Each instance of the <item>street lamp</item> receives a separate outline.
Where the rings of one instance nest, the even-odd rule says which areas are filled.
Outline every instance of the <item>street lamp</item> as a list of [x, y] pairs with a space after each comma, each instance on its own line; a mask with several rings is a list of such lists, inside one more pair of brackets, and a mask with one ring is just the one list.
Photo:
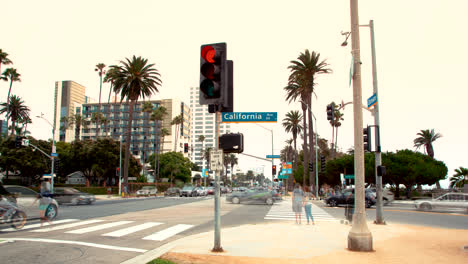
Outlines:
[[[42, 115], [44, 115], [41, 111], [41, 115], [35, 117], [40, 118], [46, 121], [52, 128], [52, 133], [53, 137], [52, 138], [52, 142], [51, 167], [51, 188], [50, 192], [53, 193], [54, 185], [54, 165], [55, 157], [53, 156], [56, 152], [55, 141], [55, 127]], [[54, 118], [54, 125], [55, 123], [55, 116]]]

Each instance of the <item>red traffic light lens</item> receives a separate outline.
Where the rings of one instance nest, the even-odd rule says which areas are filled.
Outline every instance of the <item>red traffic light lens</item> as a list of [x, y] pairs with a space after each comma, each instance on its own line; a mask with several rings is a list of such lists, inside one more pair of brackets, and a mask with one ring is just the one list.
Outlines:
[[210, 63], [215, 63], [216, 50], [211, 46], [209, 45], [203, 47], [201, 53], [201, 57], [206, 61]]
[[206, 63], [202, 65], [201, 71], [203, 75], [204, 76], [208, 79], [212, 80], [214, 79], [215, 67], [213, 64], [206, 64]]

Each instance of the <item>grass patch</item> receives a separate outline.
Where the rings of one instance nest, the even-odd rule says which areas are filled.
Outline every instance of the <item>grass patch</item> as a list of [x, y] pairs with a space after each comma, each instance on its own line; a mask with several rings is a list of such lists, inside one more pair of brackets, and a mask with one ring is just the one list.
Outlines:
[[171, 261], [158, 258], [159, 259], [156, 259], [152, 261], [147, 263], [148, 264], [178, 264], [176, 263]]

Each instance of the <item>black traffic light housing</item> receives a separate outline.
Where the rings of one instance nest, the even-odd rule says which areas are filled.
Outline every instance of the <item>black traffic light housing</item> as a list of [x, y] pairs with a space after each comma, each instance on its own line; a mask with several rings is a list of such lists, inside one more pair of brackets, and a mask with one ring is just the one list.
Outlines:
[[16, 148], [20, 148], [22, 145], [22, 137], [20, 136], [16, 136], [15, 141], [15, 146]]
[[372, 152], [371, 139], [371, 134], [370, 127], [368, 126], [365, 128], [363, 128], [363, 135], [364, 147], [364, 151]]
[[322, 154], [320, 157], [321, 163], [321, 172], [324, 173], [325, 171], [326, 162], [325, 164], [325, 158]]
[[327, 120], [332, 121], [334, 120], [334, 104], [331, 104], [327, 105]]
[[227, 94], [222, 94], [227, 87], [227, 77], [226, 52], [226, 43], [216, 43], [212, 44], [201, 45], [200, 58], [200, 96], [199, 101], [201, 105], [207, 104], [222, 105], [225, 103]]
[[184, 143], [184, 153], [188, 153], [188, 148], [189, 150], [188, 146], [188, 143]]
[[242, 153], [243, 151], [243, 144], [244, 142], [242, 133], [230, 133], [228, 134], [224, 134], [219, 137], [219, 149], [222, 149], [224, 153]]
[[55, 159], [54, 162], [54, 173], [58, 173], [60, 166], [60, 159]]
[[272, 175], [275, 176], [276, 174], [276, 165], [272, 165]]
[[386, 172], [386, 167], [381, 165], [379, 166], [377, 166], [377, 176], [385, 176]]
[[314, 163], [309, 163], [309, 170], [310, 172], [314, 172]]

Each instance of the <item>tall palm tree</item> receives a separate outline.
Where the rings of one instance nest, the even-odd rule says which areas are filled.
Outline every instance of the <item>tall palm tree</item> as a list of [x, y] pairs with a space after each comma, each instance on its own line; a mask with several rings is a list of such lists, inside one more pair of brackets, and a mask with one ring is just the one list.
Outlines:
[[88, 122], [80, 113], [73, 115], [70, 121], [75, 127], [75, 141], [79, 141], [80, 139], [81, 127], [84, 127], [86, 130], [88, 127]]
[[301, 124], [302, 119], [302, 115], [297, 111], [292, 110], [287, 113], [286, 112], [286, 116], [283, 120], [282, 124], [285, 129], [286, 132], [291, 133], [292, 133], [293, 137], [292, 142], [293, 140], [294, 146], [294, 153], [293, 157], [294, 161], [294, 168], [296, 171], [297, 167], [297, 138], [298, 134], [300, 134], [303, 128]]
[[205, 149], [202, 153], [202, 159], [205, 159], [207, 163], [207, 169], [210, 169], [210, 153], [212, 149], [212, 147], [209, 147]]
[[[100, 114], [101, 112], [101, 95], [103, 78], [103, 74], [105, 74], [105, 70], [103, 69], [107, 66], [103, 63], [98, 63], [96, 66], [95, 71], [97, 71], [100, 78], [100, 83], [99, 100], [98, 113]], [[101, 115], [99, 115], [97, 117], [97, 124], [96, 135], [96, 139], [98, 138], [100, 129], [100, 121]]]
[[[161, 138], [161, 136], [165, 136], [167, 135], [162, 135], [162, 123], [164, 119], [164, 118], [167, 114], [167, 110], [164, 106], [159, 106], [158, 108], [154, 110], [151, 116], [151, 120], [155, 121], [155, 150], [157, 150], [157, 154], [155, 151], [155, 173], [158, 178], [159, 174], [159, 155], [161, 151], [161, 146], [160, 139], [158, 142], [157, 137]], [[156, 171], [156, 163], [157, 165], [157, 174]], [[168, 132], [166, 128], [166, 132], [168, 136]]]
[[5, 52], [4, 53], [2, 49], [0, 49], [0, 73], [1, 71], [1, 65], [4, 64], [2, 65], [7, 65], [12, 64], [12, 62], [8, 57], [9, 54]]
[[126, 145], [124, 167], [124, 178], [125, 186], [128, 186], [128, 173], [130, 154], [131, 131], [133, 119], [134, 106], [140, 97], [144, 98], [158, 91], [157, 87], [161, 85], [160, 75], [157, 69], [153, 68], [155, 64], [148, 64], [147, 59], [133, 56], [131, 60], [127, 58], [123, 61], [119, 61], [121, 65], [114, 65], [110, 68], [115, 68], [119, 71], [116, 74], [114, 81], [114, 91], [121, 94], [121, 102], [125, 98], [130, 101], [129, 108], [129, 116], [126, 134]]
[[[8, 81], [9, 79], [10, 83], [9, 90], [7, 100], [7, 117], [9, 112], [8, 106], [9, 108], [10, 102], [9, 104], [11, 90], [12, 86], [12, 83], [16, 81], [20, 82], [21, 81], [20, 77], [21, 75], [13, 68], [7, 68], [2, 74], [2, 75], [0, 78], [5, 81]], [[7, 126], [6, 137], [8, 137], [8, 126], [9, 118], [7, 118], [6, 123]]]
[[234, 169], [233, 171], [234, 166], [238, 164], [238, 159], [236, 155], [231, 153], [229, 157], [231, 168], [231, 179], [233, 174], [234, 176]]
[[451, 188], [457, 187], [463, 187], [467, 182], [468, 184], [468, 168], [460, 167], [457, 169], [455, 169], [455, 173], [450, 179], [451, 184], [450, 185]]
[[103, 82], [110, 82], [109, 94], [108, 99], [108, 103], [110, 103], [110, 100], [114, 85], [113, 84], [114, 81], [113, 81], [118, 72], [119, 71], [115, 68], [110, 68], [105, 74], [105, 78], [104, 76]]
[[[146, 100], [143, 104], [141, 111], [146, 115], [145, 122], [152, 121], [152, 120], [149, 115], [153, 112], [153, 106], [151, 102], [147, 101]], [[149, 147], [148, 146], [148, 141], [150, 140], [147, 140], [149, 131], [149, 123], [148, 126], [144, 128], [143, 134], [144, 132], [143, 149], [143, 164], [147, 162], [146, 159], [146, 155], [148, 151]]]
[[178, 116], [174, 117], [174, 118], [171, 123], [171, 125], [175, 125], [176, 127], [175, 137], [174, 144], [174, 151], [178, 150], [177, 149], [177, 146], [179, 135], [180, 137], [179, 132], [180, 124], [182, 124], [183, 120], [182, 116], [180, 113]]
[[[308, 115], [309, 143], [309, 149], [310, 155], [308, 164], [312, 163], [315, 158], [315, 154], [313, 151], [313, 129], [312, 114], [311, 110], [312, 106], [312, 95], [315, 91], [315, 84], [316, 75], [320, 74], [331, 73], [331, 69], [328, 68], [329, 64], [324, 60], [320, 61], [320, 54], [313, 51], [311, 54], [307, 48], [305, 52], [300, 54], [296, 60], [289, 62], [292, 64], [287, 68], [291, 70], [291, 74], [289, 78], [289, 82], [296, 83], [300, 79], [301, 88], [299, 94], [305, 93], [305, 103], [307, 103]], [[315, 186], [315, 178], [311, 176], [310, 180], [311, 184]], [[305, 177], [304, 178], [304, 186], [305, 184]]]
[[15, 128], [18, 121], [21, 121], [26, 119], [30, 117], [29, 116], [30, 110], [28, 106], [24, 105], [24, 101], [19, 97], [15, 95], [12, 95], [9, 101], [9, 103], [4, 103], [0, 104], [3, 108], [0, 109], [0, 114], [6, 113], [7, 117], [7, 120], [11, 118], [12, 123], [11, 128], [13, 136], [15, 133]]
[[[425, 147], [425, 153], [432, 158], [434, 158], [434, 151], [432, 143], [433, 142], [439, 138], [443, 137], [442, 136], [441, 134], [437, 133], [434, 132], [434, 129], [430, 130], [428, 129], [426, 130], [422, 130], [416, 135], [420, 136], [413, 140], [415, 141], [414, 142], [414, 146], [418, 149], [423, 146]], [[440, 183], [436, 181], [436, 185], [439, 190], [440, 188]]]
[[[24, 137], [25, 136], [27, 135], [25, 134], [30, 134], [30, 131], [27, 130], [27, 126], [28, 124], [32, 124], [32, 121], [28, 113], [28, 116], [27, 116], [21, 120], [20, 121], [23, 125], [21, 130]], [[20, 132], [19, 134], [21, 134]]]

